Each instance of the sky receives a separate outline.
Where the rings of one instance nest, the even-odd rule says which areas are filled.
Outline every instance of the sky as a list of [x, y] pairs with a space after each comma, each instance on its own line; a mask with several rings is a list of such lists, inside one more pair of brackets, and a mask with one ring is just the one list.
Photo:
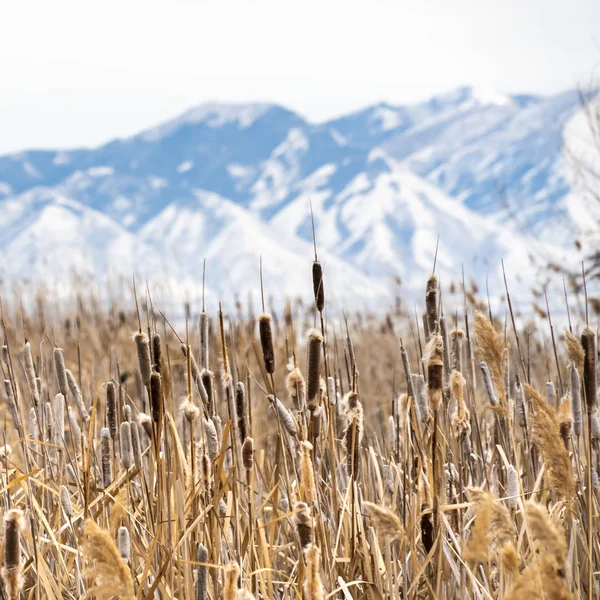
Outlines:
[[5, 0], [0, 3], [0, 154], [30, 148], [64, 148], [95, 145], [144, 130], [205, 101], [269, 101], [290, 107], [316, 122], [381, 101], [399, 104], [419, 101], [464, 84], [507, 92], [549, 94], [589, 83], [600, 71], [600, 0], [301, 0], [195, 0]]

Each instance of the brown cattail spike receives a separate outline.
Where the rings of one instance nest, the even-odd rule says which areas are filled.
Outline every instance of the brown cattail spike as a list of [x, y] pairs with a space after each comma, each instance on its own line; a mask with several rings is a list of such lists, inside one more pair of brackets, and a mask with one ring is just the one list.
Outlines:
[[427, 281], [425, 303], [426, 301], [426, 318], [429, 335], [433, 335], [437, 325], [438, 319], [438, 307], [437, 303], [438, 289], [438, 281], [436, 276], [432, 275]]
[[584, 364], [583, 373], [585, 398], [589, 414], [596, 404], [597, 385], [596, 372], [596, 361], [597, 363], [595, 334], [590, 328], [586, 327], [583, 331], [581, 337], [581, 342], [584, 352]]
[[4, 515], [5, 532], [4, 566], [2, 570], [2, 577], [7, 595], [9, 600], [18, 600], [23, 586], [23, 579], [21, 571], [21, 559], [20, 536], [24, 526], [23, 511], [16, 509], [11, 509]]
[[116, 390], [113, 382], [109, 381], [106, 385], [106, 416], [108, 428], [110, 432], [111, 440], [116, 441], [118, 431], [117, 420], [117, 411]]
[[134, 341], [136, 345], [137, 354], [139, 367], [143, 383], [146, 387], [150, 385], [150, 378], [152, 371], [151, 365], [150, 346], [147, 335], [142, 332], [137, 332], [134, 336]]
[[269, 374], [273, 374], [275, 370], [275, 360], [271, 321], [271, 316], [267, 314], [261, 314], [258, 319], [259, 321], [259, 332], [265, 367], [266, 372]]
[[235, 387], [235, 405], [238, 428], [239, 435], [241, 440], [245, 440], [247, 436], [246, 418], [245, 391], [244, 385], [242, 382], [238, 382]]
[[242, 446], [242, 463], [245, 470], [250, 471], [253, 469], [254, 463], [254, 441], [252, 437], [247, 437], [244, 442]]
[[307, 371], [308, 375], [307, 396], [307, 404], [310, 411], [315, 410], [319, 404], [320, 369], [323, 338], [321, 334], [316, 330], [310, 330], [308, 337], [308, 364]]
[[162, 379], [160, 374], [156, 372], [152, 372], [150, 379], [150, 391], [151, 413], [153, 422], [158, 424], [161, 419], [163, 414], [163, 409], [162, 402], [163, 404], [162, 391]]
[[323, 270], [321, 264], [317, 261], [313, 262], [312, 270], [313, 288], [314, 292], [315, 304], [317, 311], [322, 312], [324, 308], [324, 301]]

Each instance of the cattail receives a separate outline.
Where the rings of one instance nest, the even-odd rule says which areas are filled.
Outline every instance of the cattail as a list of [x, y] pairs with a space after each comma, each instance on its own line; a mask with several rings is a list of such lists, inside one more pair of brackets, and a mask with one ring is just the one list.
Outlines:
[[243, 382], [238, 382], [235, 387], [235, 405], [238, 428], [239, 435], [241, 440], [245, 440], [247, 436], [245, 401], [245, 390]]
[[150, 380], [152, 371], [151, 364], [150, 347], [148, 338], [146, 334], [140, 331], [134, 335], [134, 341], [136, 346], [139, 368], [143, 384], [147, 387], [150, 385]]
[[23, 511], [16, 509], [10, 509], [4, 517], [5, 532], [4, 568], [2, 570], [2, 577], [7, 595], [9, 600], [18, 600], [23, 586], [22, 568], [21, 561], [20, 534], [24, 527]]
[[123, 407], [123, 420], [129, 422], [131, 422], [131, 408], [129, 404], [125, 404]]
[[591, 437], [594, 441], [600, 439], [600, 417], [597, 409], [590, 414], [590, 427]]
[[30, 342], [26, 341], [23, 354], [25, 371], [27, 381], [34, 404], [37, 407], [40, 401], [40, 395], [36, 381], [36, 376]]
[[135, 421], [131, 421], [129, 425], [130, 425], [132, 448], [134, 463], [137, 471], [141, 471], [143, 467], [142, 453], [139, 430], [138, 425]]
[[227, 517], [227, 505], [223, 498], [222, 497], [219, 501], [218, 507], [217, 511], [220, 518], [224, 518]]
[[82, 433], [76, 416], [71, 406], [67, 406], [67, 410], [69, 423], [69, 427], [73, 446], [74, 446], [76, 455], [80, 453], [82, 441]]
[[84, 405], [82, 396], [81, 391], [72, 372], [68, 368], [65, 371], [70, 392], [74, 402], [80, 414], [81, 419], [85, 422], [89, 421], [89, 416], [87, 411]]
[[271, 374], [275, 372], [275, 359], [273, 343], [271, 320], [271, 316], [267, 314], [261, 314], [258, 319], [259, 323], [259, 333], [266, 373]]
[[1, 348], [1, 358], [7, 369], [8, 371], [10, 367], [10, 359], [8, 347], [6, 344], [3, 344]]
[[196, 574], [196, 600], [207, 600], [207, 568], [206, 563], [208, 563], [208, 550], [201, 542], [197, 546], [197, 562], [202, 564], [197, 565]]
[[323, 339], [322, 335], [318, 331], [313, 329], [308, 333], [308, 360], [307, 371], [308, 375], [307, 392], [307, 404], [310, 411], [315, 410], [319, 403], [320, 369], [320, 363]]
[[191, 424], [198, 417], [200, 413], [200, 409], [191, 401], [186, 399], [182, 404], [181, 410], [184, 417], [187, 422]]
[[15, 427], [20, 433], [22, 430], [22, 425], [18, 410], [16, 401], [11, 382], [8, 379], [4, 379], [4, 384], [7, 397], [7, 401], [8, 407]]
[[103, 427], [100, 434], [101, 442], [101, 455], [102, 477], [102, 481], [104, 489], [108, 488], [112, 482], [112, 464], [111, 441], [109, 428]]
[[152, 337], [152, 354], [153, 370], [160, 372], [161, 367], [162, 349], [162, 343], [160, 335], [158, 332], [155, 332]]
[[139, 413], [138, 418], [139, 425], [141, 425], [148, 439], [151, 440], [153, 435], [152, 426], [152, 420], [150, 416], [144, 413]]
[[217, 458], [219, 454], [219, 440], [216, 428], [214, 423], [212, 419], [208, 418], [203, 420], [206, 440], [206, 443], [209, 459], [214, 462]]
[[310, 416], [311, 420], [313, 440], [318, 440], [320, 436], [322, 424], [324, 419], [325, 412], [323, 406], [318, 406], [315, 410], [311, 412]]
[[466, 382], [462, 374], [457, 371], [453, 371], [451, 375], [451, 384], [452, 394], [456, 401], [456, 409], [452, 416], [451, 421], [456, 437], [462, 439], [471, 434], [470, 416], [470, 412], [466, 406], [464, 398], [464, 390]]
[[115, 384], [110, 380], [106, 385], [106, 415], [108, 427], [113, 442], [116, 440], [118, 431], [117, 422], [117, 406]]
[[299, 537], [302, 549], [306, 549], [313, 542], [313, 520], [310, 507], [305, 502], [299, 502], [294, 505], [295, 516], [294, 520]]
[[274, 405], [281, 423], [289, 435], [296, 438], [298, 434], [296, 425], [292, 416], [287, 409], [281, 402], [277, 397], [276, 399], [273, 395], [269, 394], [267, 397], [270, 403]]
[[427, 281], [425, 301], [426, 303], [426, 319], [430, 337], [435, 332], [438, 319], [437, 295], [438, 291], [438, 281], [436, 276], [432, 275]]
[[71, 500], [71, 497], [68, 489], [65, 485], [61, 485], [60, 490], [60, 500], [63, 511], [69, 520], [73, 517], [74, 511]]
[[418, 421], [422, 423], [427, 423], [430, 418], [430, 414], [429, 401], [427, 396], [424, 376], [420, 374], [412, 374], [411, 379], [414, 386], [414, 407]]
[[572, 362], [570, 376], [571, 384], [571, 404], [573, 420], [573, 431], [577, 436], [581, 436], [582, 426], [582, 415], [581, 392], [581, 385], [580, 376], [576, 366]]
[[241, 451], [242, 457], [242, 463], [245, 470], [250, 471], [253, 469], [254, 463], [254, 441], [252, 437], [248, 437], [244, 440]]
[[350, 392], [348, 396], [347, 426], [344, 435], [344, 442], [346, 453], [346, 466], [348, 475], [352, 477], [356, 482], [360, 473], [360, 454], [364, 429], [363, 414], [363, 409], [356, 393]]
[[482, 361], [480, 364], [484, 382], [490, 405], [493, 406], [498, 406], [498, 400], [492, 379], [492, 376], [489, 368], [486, 362]]
[[337, 404], [337, 397], [335, 379], [330, 376], [327, 379], [327, 389], [329, 405], [334, 406]]
[[316, 307], [318, 312], [322, 312], [324, 308], [324, 297], [323, 276], [323, 272], [321, 264], [317, 261], [314, 261], [312, 267], [312, 273], [313, 287], [315, 302]]
[[55, 433], [56, 425], [53, 412], [51, 402], [45, 402], [44, 407], [44, 417], [45, 433], [45, 437], [44, 441], [50, 444], [55, 444]]
[[209, 366], [209, 321], [208, 316], [206, 312], [202, 311], [200, 315], [200, 335], [201, 365], [203, 370], [208, 370]]
[[421, 511], [422, 513], [420, 521], [421, 535], [421, 539], [426, 552], [428, 555], [433, 547], [434, 539], [433, 520], [431, 510], [431, 506], [427, 503], [421, 504]]
[[306, 385], [304, 378], [300, 370], [296, 366], [289, 373], [286, 379], [286, 388], [292, 400], [293, 409], [301, 411], [304, 410], [305, 405]]
[[586, 327], [583, 331], [581, 337], [581, 342], [584, 352], [584, 369], [583, 374], [585, 397], [587, 406], [588, 414], [592, 412], [592, 408], [596, 405], [597, 383], [596, 378], [596, 360], [597, 362], [596, 349], [595, 334], [590, 328]]
[[596, 470], [592, 468], [592, 486], [595, 492], [597, 492], [600, 486], [600, 484], [598, 474]]
[[517, 471], [514, 466], [509, 464], [507, 468], [507, 479], [506, 496], [507, 494], [506, 504], [511, 508], [516, 508], [518, 503], [519, 489], [519, 476]]
[[65, 398], [61, 392], [54, 397], [52, 408], [54, 423], [54, 443], [58, 446], [62, 446], [64, 439], [64, 416]]
[[35, 408], [31, 407], [29, 411], [28, 430], [29, 438], [33, 440], [39, 439], [39, 429], [37, 415]]
[[546, 390], [547, 400], [549, 404], [553, 404], [555, 393], [555, 388], [553, 382], [549, 381], [546, 384]]
[[518, 379], [515, 384], [515, 408], [518, 424], [519, 422], [520, 427], [525, 428], [527, 424], [527, 419], [525, 401], [523, 389]]
[[66, 372], [64, 360], [63, 351], [61, 348], [54, 348], [53, 353], [55, 371], [59, 390], [61, 394], [66, 397], [68, 393], [68, 385]]
[[307, 567], [304, 585], [304, 597], [308, 600], [325, 600], [325, 594], [320, 573], [320, 551], [316, 546], [312, 545], [305, 550], [305, 552], [307, 563]]
[[152, 372], [150, 378], [150, 393], [151, 413], [153, 422], [157, 423], [161, 420], [163, 413], [163, 408], [162, 404], [163, 400], [162, 393], [162, 378], [160, 374], [156, 372]]
[[206, 393], [207, 403], [207, 408], [209, 413], [214, 413], [213, 400], [213, 374], [211, 371], [204, 369], [201, 373], [200, 377], [202, 384]]
[[132, 439], [130, 423], [125, 421], [120, 424], [120, 444], [121, 460], [124, 468], [127, 470], [134, 464], [134, 459], [132, 445]]
[[462, 355], [462, 346], [465, 338], [465, 334], [463, 330], [456, 328], [451, 332], [452, 357], [451, 362], [451, 368], [462, 373], [463, 372]]
[[316, 494], [316, 488], [311, 453], [313, 449], [313, 445], [307, 441], [303, 441], [301, 445], [302, 450], [301, 455], [301, 477], [302, 489], [305, 499], [310, 505], [314, 505], [317, 499]]
[[233, 562], [225, 567], [223, 600], [236, 600], [237, 596], [237, 585], [240, 569], [237, 563]]
[[393, 451], [396, 446], [396, 425], [395, 421], [394, 416], [390, 415], [388, 418], [388, 444], [389, 448]]
[[122, 526], [118, 529], [117, 543], [119, 554], [122, 559], [128, 562], [130, 557], [131, 547], [130, 535], [129, 531], [126, 527]]
[[427, 365], [428, 376], [427, 385], [430, 407], [436, 412], [442, 404], [443, 390], [443, 340], [439, 333], [433, 332], [425, 349], [423, 360]]

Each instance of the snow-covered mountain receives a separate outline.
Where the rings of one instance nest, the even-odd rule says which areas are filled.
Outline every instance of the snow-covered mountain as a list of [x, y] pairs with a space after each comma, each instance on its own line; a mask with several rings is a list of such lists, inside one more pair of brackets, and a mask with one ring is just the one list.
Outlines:
[[441, 239], [437, 265], [443, 281], [458, 281], [462, 270], [474, 280], [498, 276], [501, 260], [525, 277], [549, 261], [573, 260], [572, 245], [584, 226], [589, 229], [594, 208], [587, 205], [575, 188], [564, 142], [581, 129], [581, 111], [578, 93], [570, 92], [552, 97], [506, 95], [495, 91], [462, 88], [413, 106], [376, 105], [325, 123], [311, 123], [290, 110], [270, 104], [205, 104], [129, 139], [116, 140], [98, 148], [63, 151], [29, 151], [0, 157], [0, 266], [3, 278], [30, 277], [62, 279], [74, 271], [92, 276], [137, 274], [188, 290], [199, 287], [203, 260], [207, 259], [209, 288], [214, 297], [257, 290], [260, 256], [268, 290], [289, 295], [309, 295], [312, 236], [309, 202], [312, 206], [320, 257], [326, 269], [328, 295], [368, 304], [387, 300], [396, 276], [409, 291], [420, 290], [433, 262], [438, 234]]

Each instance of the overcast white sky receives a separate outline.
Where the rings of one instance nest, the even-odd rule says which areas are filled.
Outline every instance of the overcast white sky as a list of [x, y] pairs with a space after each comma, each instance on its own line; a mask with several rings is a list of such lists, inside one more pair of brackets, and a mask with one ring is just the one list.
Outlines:
[[515, 92], [550, 93], [588, 83], [595, 69], [600, 76], [600, 0], [319, 0], [210, 0], [0, 0], [0, 153], [33, 147], [66, 147], [97, 144], [114, 137], [132, 134], [206, 100], [241, 101], [265, 100], [285, 104], [315, 121], [383, 100], [395, 103], [413, 102], [464, 84]]

